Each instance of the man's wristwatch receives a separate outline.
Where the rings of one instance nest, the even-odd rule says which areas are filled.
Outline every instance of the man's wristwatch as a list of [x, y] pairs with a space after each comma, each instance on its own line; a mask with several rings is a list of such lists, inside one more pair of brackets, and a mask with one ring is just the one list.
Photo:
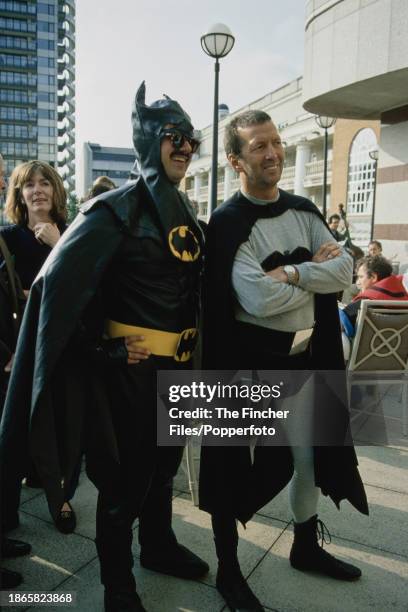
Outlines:
[[298, 272], [296, 267], [292, 265], [286, 265], [282, 268], [287, 275], [288, 279], [288, 283], [292, 285], [297, 285], [298, 279]]

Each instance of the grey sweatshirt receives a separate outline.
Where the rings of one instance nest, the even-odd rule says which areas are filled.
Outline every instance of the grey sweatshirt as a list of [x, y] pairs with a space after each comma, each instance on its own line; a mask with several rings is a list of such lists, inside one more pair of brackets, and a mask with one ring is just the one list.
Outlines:
[[[340, 291], [351, 285], [353, 264], [351, 256], [343, 249], [338, 257], [323, 263], [305, 262], [296, 266], [299, 272], [299, 281], [297, 287], [276, 280], [265, 274], [260, 264], [265, 258], [275, 251], [283, 253], [292, 251], [298, 247], [305, 247], [315, 254], [322, 244], [329, 241], [336, 243], [334, 237], [315, 214], [305, 211], [288, 210], [278, 217], [259, 219], [254, 225], [247, 241], [239, 247], [234, 261], [232, 273], [232, 282], [235, 298], [235, 315], [238, 320], [273, 329], [293, 332], [312, 327], [314, 323], [314, 293], [331, 293]], [[257, 205], [263, 205], [267, 202], [251, 197], [244, 193], [245, 197]]]

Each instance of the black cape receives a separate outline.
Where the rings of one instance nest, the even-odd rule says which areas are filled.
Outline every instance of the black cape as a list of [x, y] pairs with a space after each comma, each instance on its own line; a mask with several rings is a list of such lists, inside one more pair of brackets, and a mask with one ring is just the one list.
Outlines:
[[[207, 229], [204, 282], [204, 305], [203, 363], [204, 369], [219, 370], [235, 370], [253, 368], [266, 368], [264, 364], [246, 363], [242, 359], [242, 351], [237, 340], [231, 279], [233, 262], [239, 246], [247, 240], [253, 225], [259, 218], [279, 216], [289, 209], [309, 211], [326, 223], [316, 206], [307, 199], [280, 190], [280, 197], [277, 202], [264, 206], [254, 205], [239, 192], [214, 212]], [[255, 448], [255, 460], [252, 465], [248, 447], [203, 447], [201, 455], [200, 480], [200, 507], [211, 513], [228, 509], [233, 512], [235, 517], [245, 523], [257, 511], [274, 497], [291, 479], [293, 472], [293, 463], [290, 448], [260, 446]], [[358, 462], [352, 445], [335, 447], [329, 446], [315, 447], [315, 481], [325, 495], [329, 495], [338, 507], [341, 499], [348, 499], [360, 512], [368, 514], [368, 505], [363, 485], [357, 468]], [[315, 295], [315, 315], [316, 323], [311, 340], [305, 369], [324, 370], [344, 370], [344, 364], [336, 295]], [[342, 414], [342, 427], [349, 428], [348, 415]], [[279, 265], [296, 262], [283, 260]], [[282, 369], [290, 369], [286, 364]]]
[[80, 322], [97, 294], [103, 275], [122, 240], [124, 233], [131, 233], [140, 206], [146, 202], [143, 178], [106, 193], [86, 203], [51, 253], [33, 284], [27, 304], [19, 337], [0, 429], [0, 466], [3, 471], [12, 463], [16, 472], [24, 477], [29, 452], [42, 480], [51, 514], [56, 518], [65, 499], [71, 476], [83, 449], [84, 430], [87, 434], [88, 474], [96, 485], [108, 489], [117, 474], [118, 464], [117, 444], [114, 436], [109, 404], [99, 371], [81, 359], [81, 352], [73, 350], [70, 343]]

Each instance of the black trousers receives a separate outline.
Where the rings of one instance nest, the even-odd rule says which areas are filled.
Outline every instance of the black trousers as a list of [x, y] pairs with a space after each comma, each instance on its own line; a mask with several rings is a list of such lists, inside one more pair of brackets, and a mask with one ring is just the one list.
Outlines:
[[173, 478], [177, 472], [182, 458], [183, 447], [156, 447], [156, 381], [157, 369], [174, 369], [176, 362], [172, 359], [151, 357], [145, 362], [112, 372], [108, 382], [113, 421], [120, 461], [120, 465], [113, 483], [111, 478], [106, 484], [97, 484], [99, 490], [96, 527], [96, 542], [101, 570], [101, 581], [107, 587], [132, 588], [135, 584], [132, 572], [133, 558], [131, 549], [133, 538], [132, 525], [139, 516], [139, 540], [143, 551], [157, 551], [170, 547], [177, 542], [171, 527], [172, 511]]

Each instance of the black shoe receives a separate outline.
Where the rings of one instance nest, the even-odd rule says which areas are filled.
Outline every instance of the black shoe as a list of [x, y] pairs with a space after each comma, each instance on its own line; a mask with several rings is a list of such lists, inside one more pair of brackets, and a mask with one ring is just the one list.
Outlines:
[[147, 612], [135, 590], [123, 589], [105, 589], [104, 600], [104, 604], [105, 612]]
[[4, 537], [1, 542], [1, 553], [2, 557], [6, 558], [10, 558], [23, 556], [29, 554], [31, 551], [31, 544], [21, 541]]
[[169, 549], [161, 551], [145, 551], [142, 547], [140, 558], [140, 563], [144, 568], [176, 577], [188, 579], [197, 579], [202, 577], [208, 573], [209, 567], [207, 563], [185, 547], [179, 544], [177, 544]]
[[264, 612], [264, 608], [247, 583], [240, 570], [226, 571], [218, 569], [216, 580], [216, 588], [222, 596], [230, 610], [234, 612]]
[[64, 534], [68, 534], [73, 532], [76, 526], [76, 516], [74, 511], [71, 505], [67, 502], [71, 510], [65, 511], [61, 510], [59, 515], [54, 521], [55, 526], [60, 532]]
[[[323, 549], [323, 542], [330, 543], [331, 539], [328, 531], [323, 522], [317, 519], [317, 514], [304, 523], [295, 524], [295, 536], [290, 555], [290, 564], [296, 569], [302, 571], [313, 571], [339, 580], [352, 581], [357, 580], [361, 575], [361, 570], [357, 567], [336, 558]], [[318, 534], [322, 540], [322, 546], [319, 545], [318, 538]], [[325, 540], [325, 532], [329, 536], [329, 540]]]
[[20, 573], [3, 568], [0, 568], [0, 590], [6, 590], [13, 589], [17, 587], [22, 583], [23, 579], [22, 575]]

